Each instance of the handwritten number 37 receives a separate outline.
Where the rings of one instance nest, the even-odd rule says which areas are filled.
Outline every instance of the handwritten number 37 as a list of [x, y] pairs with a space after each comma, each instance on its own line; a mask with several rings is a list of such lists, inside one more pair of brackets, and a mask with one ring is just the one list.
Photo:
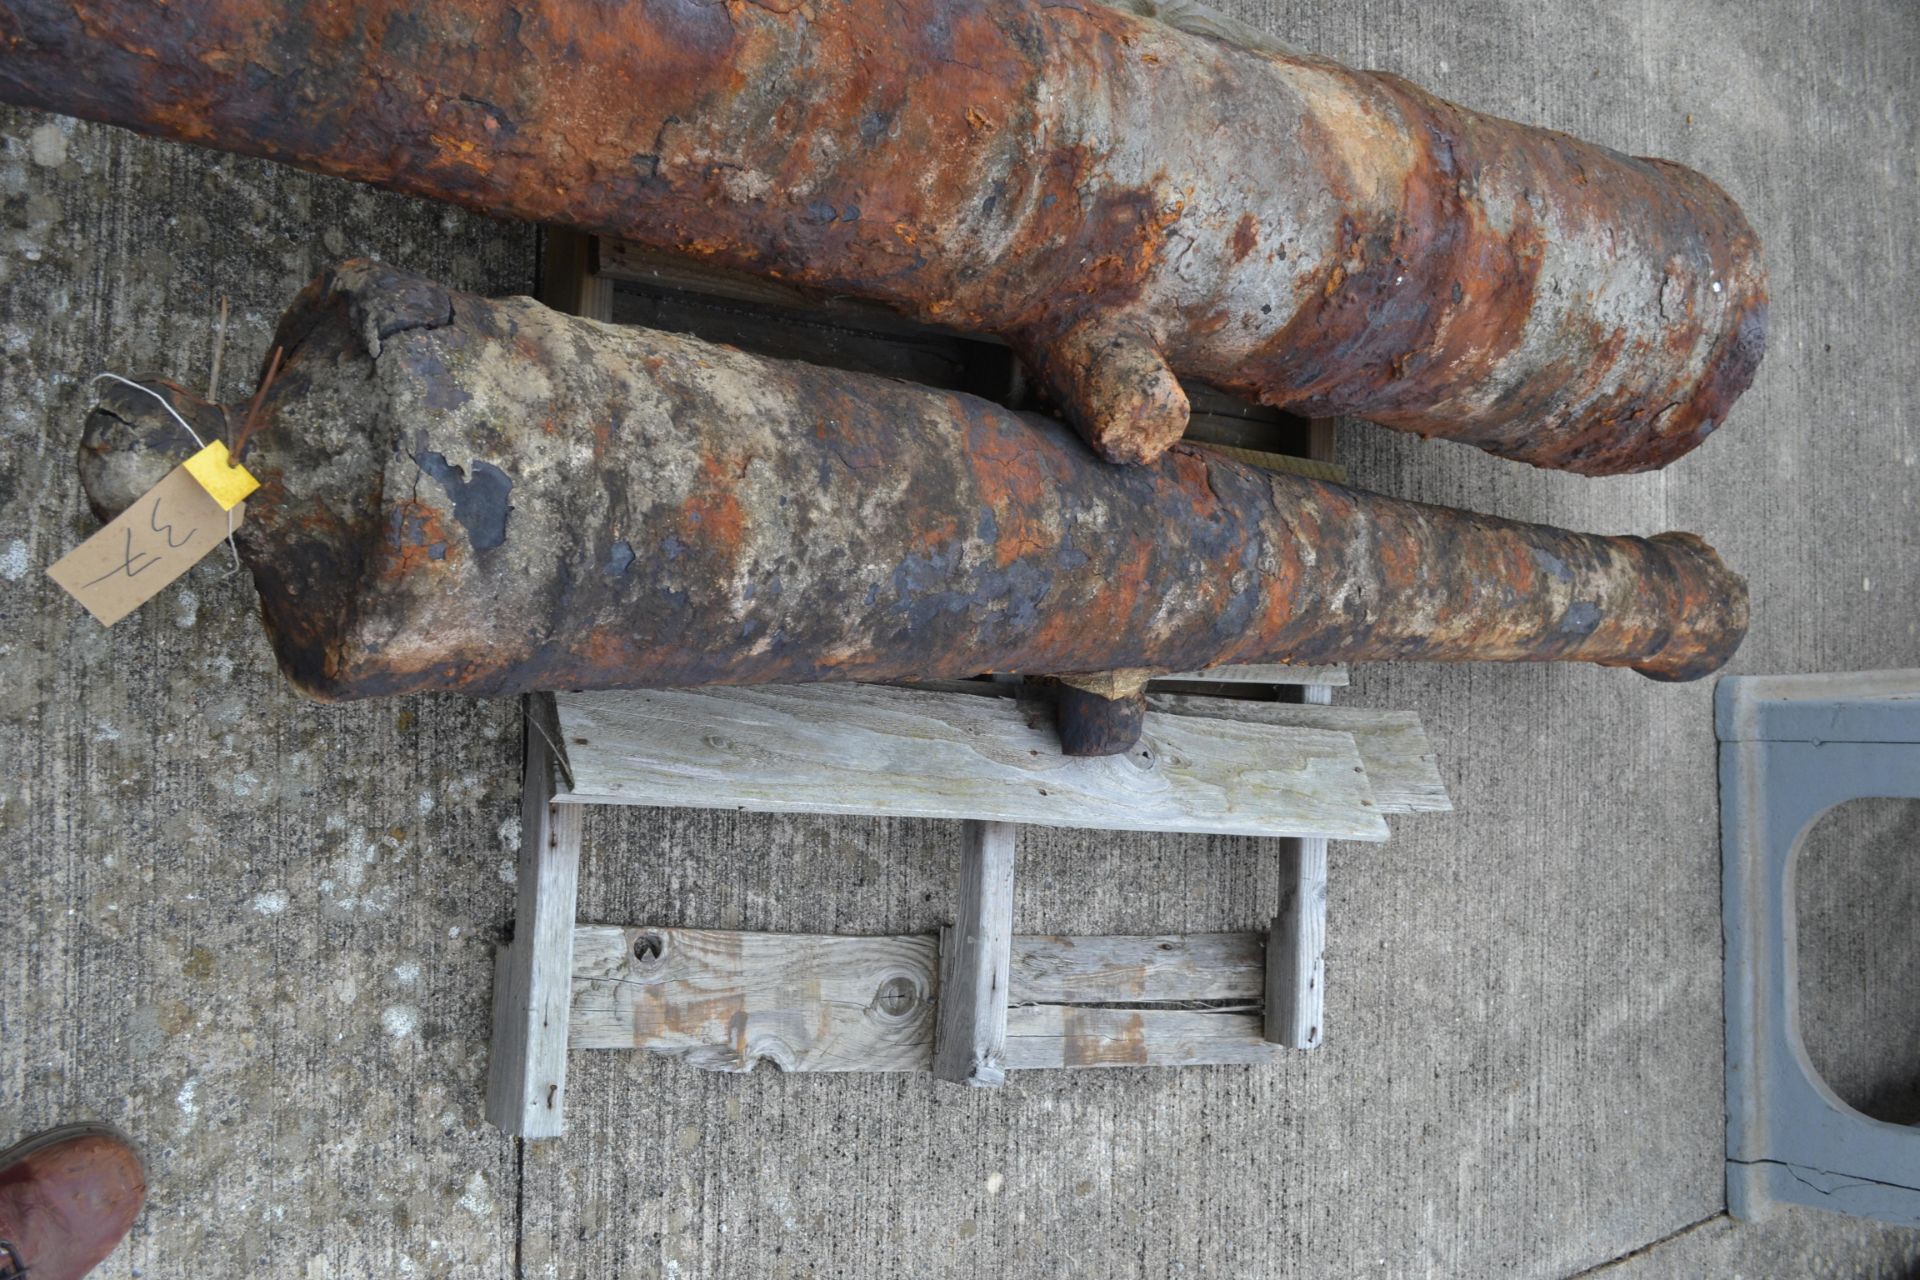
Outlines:
[[[153, 551], [134, 549], [134, 530], [130, 525], [126, 530], [122, 561], [113, 568], [84, 585], [90, 587], [122, 573], [131, 580], [161, 561], [163, 557]], [[197, 531], [197, 526], [190, 528], [176, 539], [173, 525], [160, 519], [161, 499], [156, 497], [149, 512], [150, 530], [164, 540], [168, 549], [173, 550], [186, 545]]]

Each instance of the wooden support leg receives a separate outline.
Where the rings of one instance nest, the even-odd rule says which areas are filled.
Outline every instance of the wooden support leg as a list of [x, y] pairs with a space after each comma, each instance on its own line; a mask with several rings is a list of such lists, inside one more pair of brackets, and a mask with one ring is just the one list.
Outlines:
[[1016, 827], [1010, 823], [967, 821], [955, 924], [941, 931], [940, 971], [933, 1070], [937, 1078], [977, 1087], [994, 1087], [1003, 1083], [1006, 1057], [1007, 1013], [1011, 963], [1013, 863]]
[[[1282, 840], [1282, 894], [1279, 914], [1272, 919], [1267, 948], [1265, 1038], [1270, 1042], [1298, 1049], [1312, 1049], [1322, 1043], [1328, 842], [1323, 838], [1287, 838]], [[1331, 686], [1308, 686], [1303, 689], [1303, 702], [1321, 705], [1331, 703]]]
[[582, 813], [579, 805], [555, 803], [558, 767], [540, 719], [549, 713], [545, 698], [528, 699], [521, 836], [514, 940], [496, 954], [494, 1017], [486, 1108], [487, 1119], [509, 1135], [526, 1138], [553, 1138], [562, 1134]]
[[[1265, 1038], [1270, 1042], [1297, 1049], [1312, 1049], [1321, 1044], [1324, 1036], [1324, 948], [1326, 928], [1327, 863], [1328, 843], [1324, 838], [1287, 838], [1282, 841], [1280, 913], [1272, 920], [1268, 937]], [[1318, 462], [1334, 463], [1337, 420], [1321, 418], [1310, 422], [1308, 456]], [[1332, 685], [1305, 685], [1300, 692], [1303, 704], [1331, 705]]]
[[1285, 838], [1282, 856], [1283, 891], [1280, 912], [1272, 921], [1268, 942], [1265, 1038], [1271, 1042], [1298, 1049], [1313, 1049], [1321, 1043], [1323, 1030], [1323, 962], [1327, 876], [1327, 840], [1319, 838]]

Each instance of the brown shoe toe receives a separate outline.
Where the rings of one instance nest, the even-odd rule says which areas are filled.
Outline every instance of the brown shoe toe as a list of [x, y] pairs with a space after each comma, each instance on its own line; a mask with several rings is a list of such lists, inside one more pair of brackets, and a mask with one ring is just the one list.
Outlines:
[[0, 1154], [0, 1280], [24, 1272], [33, 1280], [78, 1280], [109, 1255], [134, 1222], [144, 1202], [145, 1178], [140, 1159], [124, 1135], [104, 1124], [75, 1124], [38, 1134]]

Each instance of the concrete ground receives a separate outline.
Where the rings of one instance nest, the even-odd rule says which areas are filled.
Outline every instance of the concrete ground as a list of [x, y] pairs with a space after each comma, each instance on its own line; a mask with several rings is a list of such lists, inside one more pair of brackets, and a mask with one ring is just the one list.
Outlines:
[[[111, 1119], [140, 1141], [152, 1175], [150, 1208], [102, 1276], [1168, 1276], [1335, 1275], [1906, 1276], [1920, 1268], [1920, 1235], [1807, 1211], [1744, 1226], [1724, 1218], [1720, 933], [1711, 690], [1586, 669], [1366, 669], [1354, 700], [1419, 710], [1436, 742], [1458, 812], [1397, 820], [1391, 844], [1334, 850], [1326, 1048], [1271, 1068], [1029, 1075], [992, 1094], [897, 1077], [712, 1077], [632, 1054], [575, 1055], [571, 1137], [522, 1148], [481, 1121], [492, 945], [509, 925], [517, 828], [517, 705], [432, 698], [321, 708], [287, 691], [252, 616], [252, 590], [215, 555], [134, 618], [103, 632], [46, 582], [42, 568], [91, 531], [71, 464], [91, 375], [107, 369], [207, 380], [219, 297], [234, 305], [220, 391], [243, 393], [279, 308], [322, 263], [370, 253], [478, 290], [528, 291], [536, 252], [529, 231], [306, 176], [23, 111], [0, 110], [0, 829], [10, 854], [0, 866], [0, 1138], [79, 1116]], [[1704, 168], [1740, 198], [1769, 246], [1775, 303], [1771, 355], [1723, 433], [1663, 474], [1593, 482], [1355, 426], [1342, 455], [1358, 482], [1391, 493], [1604, 532], [1699, 531], [1752, 580], [1755, 622], [1736, 672], [1920, 666], [1920, 420], [1911, 261], [1920, 226], [1920, 12], [1906, 0], [1846, 4], [1536, 0], [1242, 0], [1238, 15], [1345, 61], [1395, 70], [1467, 104]], [[874, 932], [934, 928], [953, 885], [954, 834], [936, 824], [634, 810], [593, 819], [583, 918], [759, 929]], [[1814, 1056], [1873, 1106], [1911, 1106], [1920, 1021], [1911, 919], [1920, 884], [1915, 812], [1850, 815], [1819, 856], [1835, 873], [1809, 892]], [[1275, 855], [1258, 841], [1036, 832], [1025, 838], [1021, 926], [1085, 932], [1261, 928], [1277, 898]]]

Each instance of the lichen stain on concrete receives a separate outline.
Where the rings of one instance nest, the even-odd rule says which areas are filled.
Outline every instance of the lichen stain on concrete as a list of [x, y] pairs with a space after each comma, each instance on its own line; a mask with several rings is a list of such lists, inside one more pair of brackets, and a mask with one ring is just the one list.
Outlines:
[[397, 1039], [411, 1037], [416, 1033], [419, 1024], [420, 1012], [417, 1007], [410, 1005], [393, 1005], [383, 1010], [381, 1017], [383, 1029], [391, 1036]]
[[29, 141], [30, 153], [34, 163], [44, 168], [57, 168], [66, 162], [67, 154], [67, 133], [58, 121], [50, 121], [32, 130]]
[[476, 1170], [470, 1175], [457, 1202], [458, 1206], [477, 1217], [490, 1218], [495, 1210], [495, 1198], [484, 1174]]

